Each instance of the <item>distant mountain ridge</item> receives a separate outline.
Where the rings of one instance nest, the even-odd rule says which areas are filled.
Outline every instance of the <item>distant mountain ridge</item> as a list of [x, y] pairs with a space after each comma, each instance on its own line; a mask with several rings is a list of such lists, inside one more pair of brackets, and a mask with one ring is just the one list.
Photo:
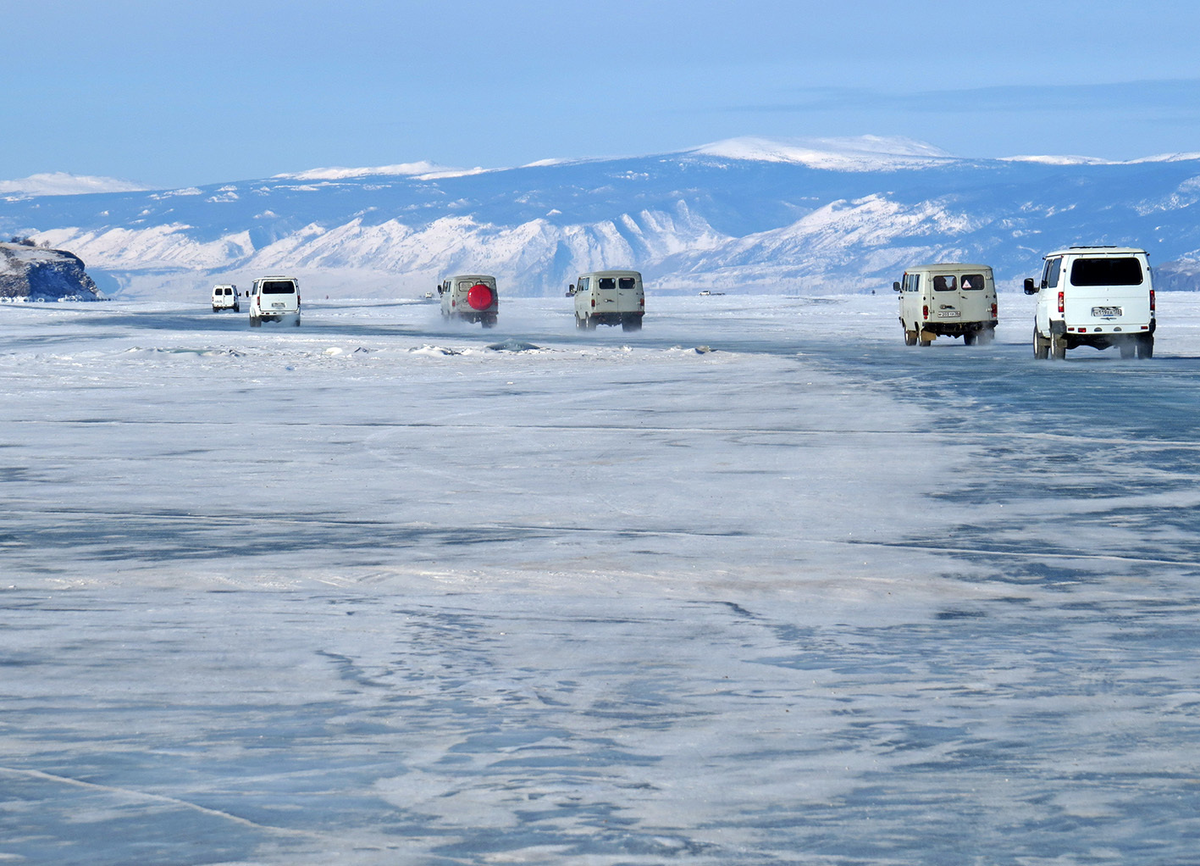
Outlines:
[[832, 293], [887, 288], [910, 263], [966, 259], [993, 264], [1002, 287], [1013, 288], [1038, 270], [1043, 252], [1080, 242], [1131, 245], [1148, 248], [1164, 288], [1192, 289], [1200, 285], [1200, 154], [1178, 154], [1117, 163], [1074, 157], [956, 158], [922, 142], [868, 137], [782, 142], [744, 137], [671, 154], [607, 159], [549, 160], [511, 169], [450, 169], [423, 162], [374, 168], [333, 168], [183, 189], [0, 198], [0, 233], [24, 234], [80, 255], [108, 292], [186, 292], [213, 281], [244, 281], [267, 272], [294, 272], [317, 290], [364, 296], [420, 294], [449, 272], [488, 272], [500, 277], [502, 294], [557, 295], [577, 273], [606, 266], [641, 269], [651, 289]]

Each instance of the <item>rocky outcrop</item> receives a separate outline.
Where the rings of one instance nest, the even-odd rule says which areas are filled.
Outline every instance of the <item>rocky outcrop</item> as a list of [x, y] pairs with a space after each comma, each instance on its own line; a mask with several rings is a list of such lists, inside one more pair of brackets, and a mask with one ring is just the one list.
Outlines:
[[82, 261], [72, 253], [61, 250], [47, 249], [20, 243], [0, 243], [0, 299], [38, 301], [81, 300], [97, 300], [101, 297], [96, 285], [86, 272]]

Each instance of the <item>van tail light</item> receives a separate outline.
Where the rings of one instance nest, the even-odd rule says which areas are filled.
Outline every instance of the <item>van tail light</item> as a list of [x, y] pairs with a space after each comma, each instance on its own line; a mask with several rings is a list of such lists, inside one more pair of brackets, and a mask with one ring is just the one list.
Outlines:
[[994, 303], [991, 306], [991, 318], [998, 318], [998, 304]]
[[591, 298], [591, 307], [595, 309], [596, 303], [595, 298]]
[[1057, 310], [1060, 314], [1065, 312], [1065, 294], [1062, 290], [1058, 293], [1057, 306]]
[[929, 309], [928, 305], [923, 305], [923, 314], [922, 318], [927, 321], [929, 317]]
[[1155, 291], [1151, 288], [1149, 295], [1150, 310], [1152, 313], [1156, 311], [1156, 306]]
[[[645, 304], [644, 296], [639, 299], [639, 306], [644, 308]], [[1152, 310], [1153, 308], [1153, 300], [1152, 302]]]

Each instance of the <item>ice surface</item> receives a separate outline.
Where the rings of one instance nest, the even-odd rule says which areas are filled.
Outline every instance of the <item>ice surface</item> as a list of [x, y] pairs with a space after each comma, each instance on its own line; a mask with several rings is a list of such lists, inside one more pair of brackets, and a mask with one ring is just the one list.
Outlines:
[[1193, 862], [1200, 829], [1200, 640], [1197, 547], [1200, 297], [1163, 292], [1155, 359], [1143, 363], [1080, 348], [1064, 363], [1036, 362], [1027, 343], [1032, 300], [1002, 294], [999, 339], [990, 346], [904, 347], [892, 294], [875, 296], [650, 298], [644, 331], [575, 331], [569, 299], [505, 301], [497, 329], [443, 324], [435, 304], [307, 300], [303, 327], [249, 329], [245, 315], [209, 313], [207, 294], [194, 303], [8, 304], [0, 306], [0, 483], [0, 861], [39, 863], [1125, 864]]

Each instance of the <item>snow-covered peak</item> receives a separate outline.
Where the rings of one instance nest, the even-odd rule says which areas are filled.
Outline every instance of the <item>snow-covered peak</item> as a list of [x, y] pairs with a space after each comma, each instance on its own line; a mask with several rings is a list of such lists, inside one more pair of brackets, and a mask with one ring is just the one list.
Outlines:
[[428, 161], [416, 162], [383, 166], [351, 168], [339, 167], [316, 168], [294, 173], [285, 173], [274, 175], [276, 179], [309, 181], [318, 180], [341, 180], [377, 176], [416, 176], [455, 171]]
[[868, 136], [859, 137], [774, 140], [752, 137], [740, 137], [713, 143], [688, 151], [694, 154], [741, 160], [802, 164], [812, 168], [840, 171], [874, 171], [925, 166], [954, 158], [950, 154], [928, 143], [901, 137]]
[[73, 195], [99, 193], [146, 191], [149, 187], [139, 184], [109, 177], [89, 176], [81, 176], [59, 171], [61, 172], [35, 174], [19, 180], [0, 180], [0, 195], [13, 195], [25, 197], [57, 195]]

